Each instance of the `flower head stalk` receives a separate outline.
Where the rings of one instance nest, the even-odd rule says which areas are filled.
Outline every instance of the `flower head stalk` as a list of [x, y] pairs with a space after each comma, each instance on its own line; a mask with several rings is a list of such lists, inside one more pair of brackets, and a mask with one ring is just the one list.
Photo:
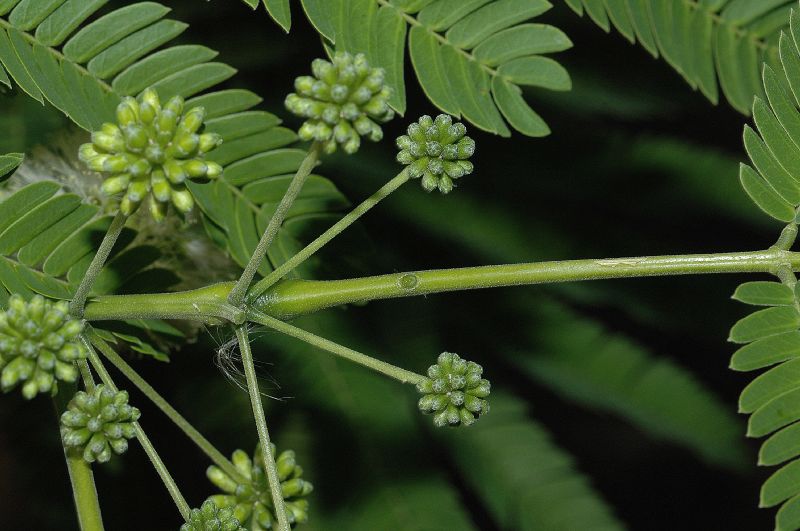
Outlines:
[[189, 181], [202, 182], [219, 177], [223, 170], [219, 164], [205, 160], [206, 154], [221, 144], [222, 140], [219, 134], [203, 132], [205, 109], [199, 106], [184, 111], [184, 99], [178, 96], [172, 97], [163, 107], [155, 89], [146, 89], [138, 100], [128, 96], [117, 107], [117, 124], [105, 123], [101, 130], [92, 133], [91, 142], [80, 146], [79, 158], [92, 170], [108, 175], [100, 188], [108, 195], [124, 193], [120, 206], [122, 212], [130, 216], [149, 195], [151, 213], [156, 220], [163, 220], [170, 202], [181, 212], [185, 213], [193, 209], [194, 201], [185, 183]]
[[362, 136], [376, 142], [384, 138], [380, 124], [389, 120], [395, 115], [388, 103], [391, 91], [384, 81], [384, 69], [372, 67], [363, 54], [352, 55], [344, 52], [338, 52], [331, 62], [321, 59], [314, 60], [312, 64], [312, 76], [299, 76], [295, 82], [295, 92], [288, 95], [285, 101], [287, 109], [306, 120], [297, 133], [304, 140], [315, 140], [322, 143], [327, 153], [334, 153], [339, 145], [349, 155], [359, 150]]
[[26, 302], [21, 296], [15, 294], [9, 298], [6, 311], [0, 313], [0, 387], [6, 393], [21, 383], [24, 398], [31, 399], [41, 392], [57, 393], [57, 381], [74, 382], [79, 375], [74, 362], [87, 357], [87, 353], [78, 338], [83, 329], [83, 322], [70, 318], [67, 301], [50, 301], [37, 294]]

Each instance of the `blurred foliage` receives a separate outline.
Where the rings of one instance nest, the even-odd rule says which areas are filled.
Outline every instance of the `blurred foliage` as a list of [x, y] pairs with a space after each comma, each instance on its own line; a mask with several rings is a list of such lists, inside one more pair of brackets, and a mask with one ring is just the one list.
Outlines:
[[[592, 515], [577, 528], [684, 529], [761, 529], [771, 525], [772, 515], [755, 507], [763, 472], [756, 470], [756, 447], [744, 440], [745, 420], [734, 416], [736, 397], [747, 379], [726, 369], [731, 348], [724, 343], [729, 325], [746, 312], [728, 299], [744, 276], [625, 280], [547, 287], [514, 288], [372, 303], [304, 318], [299, 326], [419, 372], [446, 349], [480, 362], [500, 395], [495, 410], [466, 434], [436, 432], [415, 412], [413, 391], [271, 333], [260, 335], [255, 349], [267, 394], [284, 399], [267, 401], [271, 430], [280, 448], [294, 448], [314, 488], [308, 530], [576, 529], [545, 515]], [[560, 3], [541, 20], [564, 30], [576, 47], [561, 57], [573, 79], [573, 92], [529, 95], [554, 130], [548, 139], [499, 138], [477, 132], [476, 173], [464, 178], [451, 196], [426, 195], [415, 186], [403, 189], [370, 214], [357, 229], [367, 235], [341, 248], [348, 275], [501, 262], [766, 248], [779, 228], [760, 213], [737, 184], [742, 116], [722, 102], [718, 108], [691, 90], [669, 67], [614, 36], [608, 37]], [[242, 2], [173, 0], [175, 17], [192, 24], [180, 42], [200, 42], [220, 51], [220, 59], [239, 69], [236, 84], [265, 96], [263, 109], [287, 117], [281, 105], [294, 80], [322, 50], [317, 34], [300, 15], [288, 37], [260, 10], [257, 17]], [[0, 425], [20, 429], [0, 431], [0, 520], [2, 529], [73, 529], [74, 519], [54, 412], [46, 401], [28, 404], [12, 394], [0, 401]], [[226, 454], [256, 442], [246, 394], [221, 375], [213, 353], [231, 334], [213, 328], [175, 354], [168, 366], [144, 358], [135, 367]], [[125, 457], [96, 472], [107, 523], [117, 530], [176, 529], [179, 517], [140, 448], [134, 445]], [[142, 422], [193, 507], [210, 493], [204, 456], [135, 391], [131, 402], [143, 411]], [[2, 98], [2, 152], [29, 152], [68, 126], [61, 115], [13, 91]], [[324, 171], [353, 203], [365, 197], [395, 173], [394, 149], [389, 140], [365, 147], [354, 160], [338, 156], [325, 161]], [[667, 392], [640, 401], [634, 393], [612, 392], [613, 352], [657, 372], [651, 388], [684, 381], [690, 392], [674, 403]], [[408, 121], [399, 117], [385, 127], [387, 140], [400, 135], [411, 118], [434, 110], [416, 86], [408, 84]], [[147, 495], [149, 511], [130, 511], [129, 495]], [[507, 428], [508, 440], [493, 440], [483, 424]], [[577, 502], [564, 508], [546, 501], [549, 492]], [[688, 437], [706, 419], [707, 431]]]

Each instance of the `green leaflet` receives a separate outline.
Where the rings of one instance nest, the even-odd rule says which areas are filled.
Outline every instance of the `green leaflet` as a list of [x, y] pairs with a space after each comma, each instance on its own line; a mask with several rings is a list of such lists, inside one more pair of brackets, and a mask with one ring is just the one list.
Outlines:
[[[731, 339], [746, 344], [733, 355], [730, 366], [735, 370], [748, 371], [773, 366], [755, 379], [742, 391], [739, 401], [739, 412], [750, 414], [747, 435], [753, 437], [771, 436], [763, 443], [759, 455], [759, 465], [777, 465], [800, 456], [800, 392], [800, 322], [797, 318], [798, 293], [796, 289], [778, 282], [748, 282], [738, 287], [733, 298], [752, 305], [771, 307], [757, 311], [736, 323], [731, 331]], [[800, 529], [800, 461], [795, 460], [775, 472], [764, 484], [761, 491], [761, 507], [768, 507], [783, 504], [776, 516], [777, 529]]]
[[20, 153], [13, 153], [0, 156], [0, 181], [8, 179], [22, 162], [24, 159], [24, 155]]
[[744, 114], [749, 114], [753, 96], [764, 94], [759, 79], [763, 60], [774, 67], [778, 66], [778, 36], [788, 28], [788, 8], [797, 3], [793, 0], [722, 0], [711, 2], [686, 2], [682, 0], [564, 0], [579, 16], [585, 12], [602, 30], [609, 31], [611, 24], [629, 41], [638, 42], [655, 57], [662, 56], [694, 89], [698, 89], [711, 101], [717, 104], [720, 88], [732, 106]]
[[506, 122], [523, 134], [535, 137], [548, 135], [550, 130], [539, 116], [531, 109], [517, 85], [529, 85], [548, 90], [567, 90], [572, 86], [567, 72], [553, 60], [540, 56], [569, 49], [573, 43], [559, 30], [551, 26], [526, 22], [553, 7], [545, 0], [356, 0], [303, 0], [304, 11], [318, 32], [340, 50], [366, 54], [371, 62], [387, 70], [387, 83], [394, 91], [390, 105], [401, 114], [405, 112], [404, 48], [408, 39], [408, 52], [419, 84], [432, 103], [446, 113], [466, 119], [481, 129], [503, 136], [511, 135]]

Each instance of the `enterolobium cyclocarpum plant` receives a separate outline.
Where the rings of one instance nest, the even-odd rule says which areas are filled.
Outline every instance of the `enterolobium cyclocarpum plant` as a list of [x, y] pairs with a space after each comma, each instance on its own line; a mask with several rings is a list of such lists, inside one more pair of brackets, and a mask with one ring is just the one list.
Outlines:
[[[800, 200], [800, 27], [793, 18], [790, 33], [780, 37], [781, 72], [767, 66], [763, 76], [766, 101], [757, 97], [752, 109], [757, 130], [746, 128], [744, 141], [753, 166], [742, 165], [740, 182], [762, 211], [787, 224], [775, 244], [761, 251], [509, 264], [409, 272], [327, 281], [288, 278], [292, 272], [371, 209], [410, 180], [419, 179], [422, 189], [449, 194], [473, 171], [474, 144], [462, 122], [446, 114], [419, 117], [397, 141], [400, 172], [324, 232], [269, 273], [260, 274], [260, 268], [292, 206], [323, 155], [340, 150], [355, 156], [363, 140], [380, 141], [383, 135], [380, 125], [394, 116], [386, 73], [359, 54], [336, 53], [330, 61], [319, 59], [312, 64], [312, 76], [299, 77], [285, 103], [288, 110], [305, 120], [297, 135], [311, 143], [238, 279], [187, 291], [90, 296], [117, 239], [133, 216], [151, 216], [156, 222], [192, 213], [201, 185], [224, 177], [223, 167], [208, 157], [223, 145], [223, 135], [205, 130], [206, 110], [177, 96], [162, 102], [157, 88], [138, 87], [139, 97], [127, 97], [116, 105], [116, 123], [103, 124], [79, 150], [80, 161], [103, 177], [102, 192], [117, 198], [115, 214], [77, 289], [58, 300], [13, 293], [0, 316], [0, 386], [6, 393], [18, 389], [28, 400], [49, 392], [60, 408], [60, 428], [81, 528], [89, 531], [104, 528], [91, 468], [121, 456], [131, 443], [141, 445], [183, 518], [182, 530], [288, 529], [314, 517], [305, 497], [314, 489], [290, 449], [277, 453], [266, 423], [251, 347], [251, 332], [255, 326], [272, 330], [416, 388], [420, 413], [428, 414], [435, 426], [467, 428], [491, 413], [490, 385], [481, 366], [450, 351], [439, 354], [424, 374], [401, 368], [294, 326], [295, 317], [349, 304], [470, 289], [614, 278], [713, 273], [769, 273], [779, 281], [743, 283], [733, 297], [749, 304], [767, 307], [738, 322], [731, 331], [730, 340], [742, 344], [730, 363], [738, 371], [775, 366], [756, 379], [742, 394], [740, 410], [751, 414], [749, 435], [770, 436], [761, 450], [760, 463], [774, 466], [800, 456], [800, 379], [797, 367], [800, 354], [800, 291], [794, 271], [800, 269], [800, 254], [791, 250], [797, 236]], [[253, 454], [237, 449], [230, 460], [185, 419], [112, 348], [104, 322], [137, 319], [188, 321], [230, 329], [238, 342], [258, 440]], [[160, 408], [210, 459], [208, 498], [189, 505], [140, 423], [140, 413], [106, 368], [108, 362]], [[762, 489], [762, 506], [782, 505], [777, 517], [779, 529], [800, 529], [800, 461], [794, 460], [774, 474]], [[514, 69], [492, 69], [498, 106], [516, 104]], [[79, 42], [64, 57], [81, 57]], [[254, 442], [243, 436], [242, 448], [252, 448]], [[520, 130], [531, 124], [518, 121]]]

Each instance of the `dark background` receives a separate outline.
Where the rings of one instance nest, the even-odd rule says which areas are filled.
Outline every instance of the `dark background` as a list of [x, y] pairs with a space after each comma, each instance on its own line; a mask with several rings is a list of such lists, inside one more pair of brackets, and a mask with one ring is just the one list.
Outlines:
[[[548, 139], [499, 138], [469, 130], [477, 142], [476, 169], [450, 197], [427, 196], [409, 186], [373, 212], [361, 223], [369, 242], [351, 250], [362, 268], [356, 274], [517, 261], [759, 249], [770, 245], [780, 230], [748, 202], [738, 183], [737, 163], [744, 158], [740, 137], [745, 119], [724, 102], [716, 107], [690, 88], [666, 63], [583, 20], [560, 4], [542, 19], [565, 30], [576, 46], [558, 57], [573, 75], [574, 91], [562, 94], [531, 92], [531, 101], [554, 131]], [[532, 321], [520, 309], [548, 296], [690, 370], [735, 411], [737, 395], [749, 379], [726, 369], [733, 347], [725, 342], [730, 325], [747, 310], [728, 298], [743, 275], [602, 281], [576, 287], [535, 287], [433, 296], [330, 311], [331, 315], [306, 324], [346, 343], [420, 371], [444, 348], [480, 360], [494, 384], [528, 399], [533, 416], [545, 425], [630, 529], [768, 529], [773, 512], [757, 509], [758, 490], [767, 473], [755, 467], [757, 445], [749, 440], [748, 461], [739, 473], [712, 467], [676, 445], [658, 441], [611, 415], [589, 411], [520, 376], [494, 351], [511, 343], [523, 346]], [[301, 377], [303, 362], [284, 352], [277, 337], [264, 335], [255, 349], [265, 376], [282, 384], [274, 394], [298, 398], [268, 402], [271, 430], [282, 446], [295, 446], [316, 489], [311, 498], [312, 530], [315, 510], [329, 513], [359, 504], [360, 485], [345, 479], [374, 460], [412, 476], [436, 466], [454, 487], [478, 529], [498, 529], [486, 508], [437, 450], [429, 431], [381, 435], [380, 424], [354, 413], [344, 419], [331, 412], [313, 381]], [[221, 51], [220, 59], [240, 69], [230, 85], [247, 87], [265, 97], [264, 108], [283, 116], [282, 98], [321, 50], [319, 39], [295, 5], [293, 33], [285, 36], [261, 9], [256, 15], [234, 0], [170, 2], [176, 18], [192, 24], [181, 40], [202, 43]], [[55, 414], [48, 400], [25, 401], [12, 392], [0, 401], [0, 524], [3, 530], [75, 528], [66, 471], [58, 444]], [[135, 366], [228, 455], [236, 446], [251, 450], [256, 440], [246, 396], [223, 378], [213, 361], [213, 349], [228, 336], [219, 330], [174, 354], [169, 366], [145, 359]], [[179, 517], [139, 448], [97, 470], [97, 481], [109, 530], [178, 529]], [[204, 457], [141, 396], [131, 393], [143, 413], [143, 423], [191, 503], [196, 506], [209, 494]], [[353, 162], [336, 156], [321, 169], [355, 202], [369, 194], [396, 172], [392, 143], [365, 146]], [[36, 108], [24, 95], [8, 95], [4, 120], [16, 129], [9, 139], [25, 149], [44, 142], [65, 123], [56, 113]], [[420, 113], [435, 113], [407, 70], [408, 114], [385, 126], [386, 139], [394, 138]], [[390, 398], [353, 394], [353, 409]], [[414, 345], [430, 345], [433, 351], [411, 352]], [[411, 395], [396, 407], [412, 409]], [[431, 462], [415, 458], [421, 451]], [[415, 204], [426, 204], [418, 215]]]

